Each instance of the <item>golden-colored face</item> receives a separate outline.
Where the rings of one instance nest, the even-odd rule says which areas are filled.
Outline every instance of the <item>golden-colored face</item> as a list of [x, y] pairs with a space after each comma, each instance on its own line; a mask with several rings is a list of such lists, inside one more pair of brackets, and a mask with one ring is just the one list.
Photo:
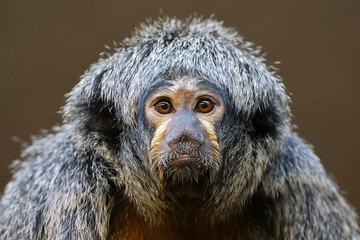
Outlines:
[[164, 170], [160, 172], [164, 178], [170, 177], [174, 181], [182, 180], [182, 182], [195, 180], [210, 168], [218, 166], [219, 156], [219, 146], [214, 126], [224, 117], [224, 103], [219, 93], [215, 90], [209, 87], [195, 85], [188, 82], [180, 82], [173, 86], [160, 88], [156, 91], [147, 99], [145, 107], [145, 114], [148, 121], [156, 129], [152, 140], [151, 151], [151, 160], [154, 165]]
[[167, 88], [160, 89], [152, 94], [146, 103], [145, 115], [150, 122], [156, 128], [172, 118], [176, 113], [182, 110], [186, 110], [195, 114], [198, 119], [205, 121], [211, 124], [215, 124], [217, 121], [221, 120], [224, 114], [224, 108], [222, 98], [216, 93], [205, 89], [201, 89], [196, 86], [183, 86], [174, 86]]

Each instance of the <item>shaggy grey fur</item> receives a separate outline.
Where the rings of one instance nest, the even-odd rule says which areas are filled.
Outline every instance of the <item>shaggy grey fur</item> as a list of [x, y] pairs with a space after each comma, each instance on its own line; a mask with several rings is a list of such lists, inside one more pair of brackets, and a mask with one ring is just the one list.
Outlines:
[[226, 107], [225, 117], [216, 127], [221, 153], [221, 164], [204, 184], [199, 215], [213, 223], [220, 221], [231, 224], [231, 219], [243, 213], [248, 223], [242, 227], [247, 239], [359, 239], [356, 213], [340, 194], [338, 188], [326, 174], [319, 160], [308, 145], [293, 132], [290, 118], [289, 99], [280, 78], [274, 72], [273, 68], [266, 66], [258, 50], [254, 49], [231, 28], [223, 27], [222, 23], [211, 19], [190, 18], [183, 21], [171, 18], [167, 18], [139, 26], [131, 38], [125, 40], [122, 45], [90, 67], [79, 82], [67, 96], [67, 102], [63, 109], [64, 123], [45, 136], [39, 137], [23, 151], [12, 180], [8, 183], [0, 204], [0, 239], [105, 239], [109, 237], [110, 218], [115, 201], [113, 196], [120, 193], [136, 207], [139, 214], [151, 224], [164, 224], [168, 215], [175, 216], [180, 203], [167, 191], [152, 169], [149, 159], [151, 137], [154, 130], [145, 119], [143, 106], [148, 95], [159, 86], [169, 84], [180, 76], [185, 76], [213, 86], [221, 91]]

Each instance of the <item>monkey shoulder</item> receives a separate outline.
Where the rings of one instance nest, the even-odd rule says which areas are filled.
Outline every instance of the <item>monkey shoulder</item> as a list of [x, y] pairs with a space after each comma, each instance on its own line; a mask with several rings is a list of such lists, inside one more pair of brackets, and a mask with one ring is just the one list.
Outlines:
[[339, 235], [344, 239], [352, 239], [358, 235], [356, 221], [356, 216], [355, 212], [346, 201], [339, 192], [338, 187], [326, 173], [319, 159], [315, 154], [310, 146], [301, 138], [296, 133], [292, 133], [285, 140], [281, 150], [271, 159], [262, 179], [258, 194], [269, 210], [274, 218], [280, 219], [282, 214], [290, 216], [282, 222], [283, 232], [286, 239], [339, 239]]
[[[106, 203], [104, 191], [108, 188], [106, 180], [102, 179], [95, 166], [96, 160], [94, 154], [83, 150], [66, 126], [56, 127], [55, 132], [33, 140], [32, 144], [23, 150], [21, 157], [15, 167], [13, 177], [6, 187], [0, 203], [0, 239], [10, 239], [17, 238], [38, 239], [51, 238], [55, 236], [66, 239], [75, 237], [77, 239], [90, 238], [99, 239], [99, 236], [85, 236], [84, 232], [93, 233], [90, 229], [95, 227], [95, 216], [90, 210], [96, 208], [96, 204]], [[101, 182], [102, 186], [96, 186]], [[97, 161], [100, 166], [101, 161]]]
[[[320, 161], [313, 151], [311, 146], [309, 145], [295, 133], [292, 133], [285, 138], [281, 150], [276, 153], [270, 160], [262, 181], [266, 189], [281, 191], [281, 188], [288, 184], [291, 185], [293, 181], [298, 181], [303, 180], [308, 181], [312, 177], [319, 178], [327, 176]], [[266, 184], [270, 182], [274, 183], [271, 188], [267, 188]]]

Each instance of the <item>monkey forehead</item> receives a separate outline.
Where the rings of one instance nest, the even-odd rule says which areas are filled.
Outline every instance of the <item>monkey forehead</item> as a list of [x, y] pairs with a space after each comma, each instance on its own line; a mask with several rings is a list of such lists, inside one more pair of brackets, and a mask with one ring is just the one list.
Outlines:
[[190, 99], [196, 98], [198, 96], [210, 96], [214, 97], [217, 103], [223, 104], [223, 97], [220, 89], [216, 86], [207, 81], [188, 77], [178, 77], [178, 79], [174, 81], [168, 82], [163, 82], [163, 84], [159, 83], [157, 84], [158, 88], [156, 88], [148, 93], [145, 99], [145, 101], [151, 104], [153, 100], [160, 96], [168, 96], [171, 98], [181, 98], [185, 101], [185, 98]]

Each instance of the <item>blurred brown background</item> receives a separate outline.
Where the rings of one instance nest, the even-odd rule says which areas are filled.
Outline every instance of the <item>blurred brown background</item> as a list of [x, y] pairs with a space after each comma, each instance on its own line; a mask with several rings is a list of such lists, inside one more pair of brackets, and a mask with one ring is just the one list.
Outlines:
[[226, 26], [234, 26], [247, 40], [262, 46], [267, 53], [269, 62], [280, 61], [279, 71], [292, 98], [292, 111], [298, 132], [314, 146], [326, 169], [336, 180], [348, 199], [359, 212], [360, 206], [360, 140], [360, 79], [360, 0], [334, 1], [330, 0], [306, 1], [260, 1], [256, 0], [240, 1], [217, 1], [213, 0], [199, 1], [146, 0], [120, 1], [37, 1], [1, 0], [0, 5], [0, 134], [0, 192], [10, 178], [9, 164], [20, 155], [20, 145], [12, 140], [12, 135], [28, 141], [31, 134], [39, 134], [41, 129], [48, 129], [55, 124], [61, 122], [61, 117], [57, 112], [64, 103], [64, 96], [78, 81], [79, 77], [89, 65], [98, 59], [98, 54], [105, 50], [104, 45], [113, 45], [113, 41], [120, 41], [131, 33], [134, 27], [149, 17], [155, 18], [160, 15], [184, 17], [196, 12], [200, 15], [208, 16], [213, 13], [217, 19], [224, 20]]

